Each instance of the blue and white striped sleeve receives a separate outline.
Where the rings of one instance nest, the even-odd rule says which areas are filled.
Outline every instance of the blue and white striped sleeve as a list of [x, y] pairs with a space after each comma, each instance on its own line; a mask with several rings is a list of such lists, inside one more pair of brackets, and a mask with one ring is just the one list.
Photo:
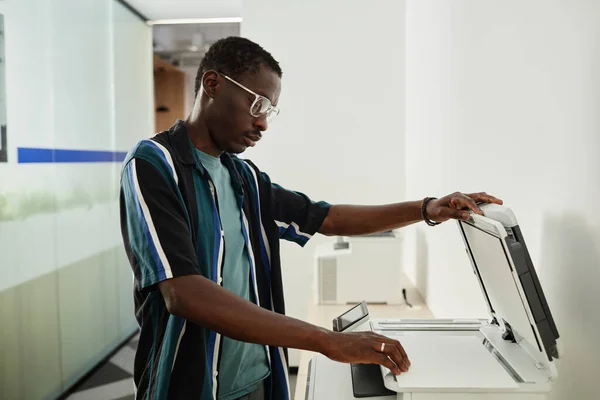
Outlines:
[[303, 247], [317, 231], [318, 232], [328, 214], [331, 205], [323, 201], [314, 203], [309, 197], [302, 193], [288, 190], [276, 184], [272, 184], [272, 190], [274, 202], [274, 219], [279, 229], [280, 237], [298, 244]]
[[160, 282], [175, 277], [199, 273], [197, 261], [185, 207], [177, 188], [175, 171], [169, 163], [162, 157], [153, 162], [140, 158], [133, 158], [124, 165], [121, 180], [120, 204], [121, 226], [125, 248], [136, 279], [136, 286], [140, 289], [148, 289]]

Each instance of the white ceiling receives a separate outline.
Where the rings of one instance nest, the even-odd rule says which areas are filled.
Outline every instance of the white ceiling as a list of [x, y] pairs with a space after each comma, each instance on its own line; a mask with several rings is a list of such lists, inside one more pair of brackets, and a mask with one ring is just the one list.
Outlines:
[[124, 0], [129, 4], [150, 20], [179, 19], [207, 18], [241, 17], [242, 11], [242, 0]]

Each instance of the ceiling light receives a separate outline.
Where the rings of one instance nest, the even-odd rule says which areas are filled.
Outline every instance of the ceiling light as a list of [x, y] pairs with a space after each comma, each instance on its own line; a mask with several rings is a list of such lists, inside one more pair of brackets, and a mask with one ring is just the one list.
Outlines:
[[148, 25], [158, 25], [181, 24], [207, 24], [230, 23], [241, 23], [243, 19], [240, 17], [226, 17], [222, 18], [204, 18], [182, 19], [171, 19], [155, 20], [147, 21]]

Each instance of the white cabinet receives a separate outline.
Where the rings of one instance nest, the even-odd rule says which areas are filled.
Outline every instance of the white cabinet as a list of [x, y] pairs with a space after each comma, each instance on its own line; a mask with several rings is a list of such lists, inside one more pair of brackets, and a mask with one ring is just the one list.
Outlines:
[[319, 246], [315, 252], [314, 269], [315, 267], [314, 301], [318, 304], [354, 304], [364, 300], [371, 303], [399, 304], [404, 302], [402, 290], [413, 286], [405, 276], [402, 270], [402, 240], [397, 233], [384, 236], [371, 236], [347, 238], [343, 238], [343, 242], [333, 241]]

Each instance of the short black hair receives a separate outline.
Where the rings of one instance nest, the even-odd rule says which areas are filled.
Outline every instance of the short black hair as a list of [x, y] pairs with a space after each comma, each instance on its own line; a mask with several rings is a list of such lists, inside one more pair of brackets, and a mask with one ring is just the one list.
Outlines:
[[195, 82], [195, 95], [197, 96], [201, 86], [204, 73], [208, 70], [213, 70], [227, 75], [233, 79], [240, 79], [241, 76], [247, 73], [256, 73], [262, 65], [277, 73], [281, 79], [282, 71], [278, 62], [274, 59], [272, 55], [256, 43], [242, 37], [233, 36], [218, 40], [211, 46], [204, 56], [198, 69]]

